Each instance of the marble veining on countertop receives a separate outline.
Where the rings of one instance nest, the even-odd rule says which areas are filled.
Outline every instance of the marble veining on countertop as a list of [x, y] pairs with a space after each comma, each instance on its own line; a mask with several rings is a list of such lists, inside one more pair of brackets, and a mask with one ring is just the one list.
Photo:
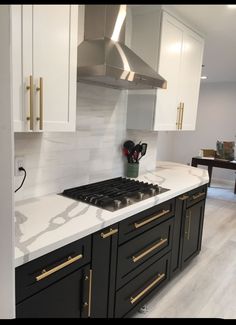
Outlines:
[[171, 162], [162, 162], [158, 161], [156, 171], [148, 171], [139, 176], [136, 180], [157, 184], [170, 190], [113, 212], [55, 194], [20, 201], [15, 203], [15, 267], [19, 266], [54, 250], [113, 224], [146, 209], [163, 202], [201, 185], [208, 183], [209, 179], [207, 170], [188, 166]]

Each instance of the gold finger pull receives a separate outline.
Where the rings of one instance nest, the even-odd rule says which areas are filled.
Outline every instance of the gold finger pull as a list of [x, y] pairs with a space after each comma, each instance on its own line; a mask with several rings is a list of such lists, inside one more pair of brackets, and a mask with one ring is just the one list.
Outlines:
[[29, 90], [30, 98], [30, 113], [28, 117], [27, 115], [27, 121], [30, 121], [30, 130], [33, 130], [33, 120], [34, 122], [33, 117], [33, 77], [34, 76], [30, 75], [30, 82], [28, 86], [26, 86], [26, 89]]
[[135, 221], [134, 226], [136, 229], [141, 227], [161, 217], [169, 213], [171, 211], [169, 210], [162, 210], [160, 213], [152, 217], [147, 219], [140, 222], [136, 222]]
[[180, 112], [181, 112], [180, 115], [181, 113], [180, 124], [180, 128], [181, 130], [183, 126], [183, 122], [184, 108], [184, 103], [181, 103], [180, 109], [181, 107]]
[[178, 131], [180, 128], [180, 116], [181, 112], [179, 111], [181, 111], [181, 107], [179, 105], [177, 108], [177, 114], [176, 127]]
[[39, 121], [39, 129], [42, 130], [43, 130], [43, 79], [44, 78], [40, 77], [39, 82], [39, 87], [35, 88], [37, 89], [35, 90], [39, 92], [39, 117], [36, 118], [37, 121]]
[[137, 256], [133, 256], [132, 259], [134, 263], [138, 261], [153, 251], [161, 246], [165, 243], [167, 242], [167, 238], [163, 239], [161, 238], [157, 243], [142, 253]]
[[118, 229], [114, 229], [110, 228], [110, 229], [107, 233], [103, 233], [102, 231], [101, 236], [103, 239], [104, 239], [117, 233], [118, 231]]
[[159, 282], [165, 277], [165, 273], [159, 274], [161, 273], [159, 273], [156, 279], [149, 285], [137, 295], [135, 297], [131, 297], [130, 299], [130, 303], [133, 304], [137, 301], [150, 290]]
[[69, 265], [77, 261], [82, 258], [83, 258], [83, 255], [81, 254], [78, 255], [72, 258], [70, 255], [67, 260], [67, 261], [49, 270], [48, 271], [44, 269], [40, 275], [36, 277], [36, 281], [39, 281], [60, 270]]
[[193, 200], [194, 200], [203, 196], [205, 196], [205, 192], [200, 192], [202, 193], [199, 193], [195, 195], [192, 196]]

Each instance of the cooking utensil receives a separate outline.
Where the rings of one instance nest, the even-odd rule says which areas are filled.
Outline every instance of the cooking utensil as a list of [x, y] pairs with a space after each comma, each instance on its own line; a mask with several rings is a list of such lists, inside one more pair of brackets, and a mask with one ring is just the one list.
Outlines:
[[138, 162], [146, 153], [147, 149], [147, 143], [142, 143], [141, 146], [141, 155], [139, 159], [138, 158]]
[[132, 163], [133, 162], [132, 159], [133, 161], [132, 156], [133, 148], [135, 147], [135, 143], [131, 140], [128, 140], [124, 142], [123, 147], [128, 150], [127, 158], [129, 163]]
[[140, 143], [136, 145], [135, 145], [134, 149], [133, 147], [132, 155], [134, 162], [136, 162], [137, 164], [138, 160], [142, 147]]
[[124, 142], [123, 147], [129, 150], [130, 153], [133, 148], [134, 148], [135, 144], [132, 140], [128, 140]]

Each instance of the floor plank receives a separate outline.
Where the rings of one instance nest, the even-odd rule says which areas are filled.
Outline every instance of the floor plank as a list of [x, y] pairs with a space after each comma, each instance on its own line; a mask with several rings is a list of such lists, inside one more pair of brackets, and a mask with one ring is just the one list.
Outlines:
[[146, 305], [147, 309], [146, 313], [135, 313], [134, 318], [196, 318], [200, 317], [209, 318], [215, 318], [236, 319], [236, 195], [234, 195], [232, 188], [222, 188], [213, 183], [211, 187], [208, 191], [205, 212], [202, 247], [201, 253], [195, 258], [185, 270], [174, 279]]

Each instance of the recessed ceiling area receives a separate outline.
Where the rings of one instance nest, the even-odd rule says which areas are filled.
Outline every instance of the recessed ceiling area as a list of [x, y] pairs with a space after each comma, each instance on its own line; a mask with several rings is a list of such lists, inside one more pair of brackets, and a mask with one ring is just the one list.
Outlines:
[[205, 44], [203, 62], [204, 66], [201, 74], [206, 75], [209, 77], [203, 82], [225, 82], [227, 81], [236, 82], [236, 8], [230, 8], [226, 5], [166, 5], [165, 7], [176, 14], [204, 34]]

